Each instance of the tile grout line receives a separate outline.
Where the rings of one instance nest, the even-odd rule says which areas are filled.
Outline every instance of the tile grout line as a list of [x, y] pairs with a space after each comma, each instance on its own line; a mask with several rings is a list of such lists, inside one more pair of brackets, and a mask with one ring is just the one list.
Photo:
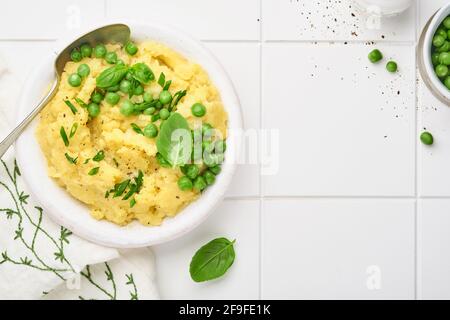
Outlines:
[[[262, 176], [261, 146], [260, 144], [259, 153], [260, 157], [259, 166], [259, 183], [258, 187], [259, 191], [259, 201], [258, 199], [259, 207], [259, 272], [259, 284], [258, 297], [260, 301], [263, 296], [263, 230], [263, 206], [262, 187], [263, 189]], [[263, 49], [262, 45], [263, 41], [262, 14], [262, 0], [259, 0], [259, 66], [259, 111], [260, 109], [259, 118], [259, 125], [261, 131], [263, 124], [263, 99], [262, 95], [263, 89], [263, 72], [262, 67]], [[258, 143], [261, 144], [260, 138]]]
[[[415, 122], [414, 133], [415, 167], [415, 173], [414, 188], [415, 192], [414, 213], [414, 299], [417, 300], [418, 298], [418, 173], [419, 168], [418, 163], [418, 138], [417, 140], [419, 116], [418, 110], [419, 106], [418, 81], [416, 80], [415, 83]], [[417, 41], [420, 14], [419, 13], [419, 0], [416, 3], [416, 17], [415, 40]], [[417, 66], [418, 66], [417, 51], [417, 46], [415, 46], [415, 67], [416, 79], [419, 77]]]

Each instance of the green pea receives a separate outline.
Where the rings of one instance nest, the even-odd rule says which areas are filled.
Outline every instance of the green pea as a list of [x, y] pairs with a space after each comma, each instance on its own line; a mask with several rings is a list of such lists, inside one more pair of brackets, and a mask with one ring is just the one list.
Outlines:
[[122, 104], [120, 108], [120, 112], [125, 116], [129, 116], [133, 114], [134, 110], [134, 105], [131, 101], [127, 100], [125, 100]]
[[450, 65], [450, 53], [448, 52], [443, 52], [439, 54], [439, 60], [440, 64], [446, 65]]
[[435, 66], [439, 64], [439, 58], [440, 54], [438, 52], [434, 52], [434, 54], [433, 52], [431, 56], [432, 62], [432, 64]]
[[440, 47], [444, 44], [445, 40], [445, 38], [440, 35], [436, 35], [434, 36], [432, 41], [434, 46], [438, 48], [439, 47]]
[[128, 80], [125, 79], [120, 82], [120, 91], [126, 94], [130, 93], [130, 91], [132, 88], [132, 83]]
[[225, 140], [220, 140], [215, 142], [215, 148], [214, 148], [216, 153], [224, 153], [226, 149], [226, 144]]
[[118, 83], [117, 85], [111, 86], [106, 89], [109, 92], [116, 92], [120, 90], [120, 86]]
[[172, 99], [172, 96], [170, 92], [166, 90], [162, 90], [159, 96], [159, 100], [163, 106], [164, 105], [170, 103]]
[[94, 92], [91, 97], [91, 101], [95, 103], [100, 104], [104, 97], [103, 94], [97, 91], [94, 91]]
[[200, 171], [199, 167], [197, 165], [193, 164], [189, 164], [184, 167], [184, 172], [186, 176], [193, 180], [194, 179], [199, 175]]
[[192, 114], [197, 117], [203, 117], [206, 113], [206, 108], [203, 104], [199, 103], [196, 103], [192, 105], [191, 110]]
[[165, 108], [164, 108], [159, 111], [160, 118], [163, 120], [165, 120], [169, 118], [170, 114], [169, 110]]
[[450, 42], [446, 40], [445, 40], [443, 45], [435, 50], [438, 50], [436, 51], [440, 53], [442, 52], [446, 52], [450, 51]]
[[381, 60], [382, 60], [383, 56], [379, 49], [373, 49], [368, 55], [369, 60], [373, 63], [375, 63]]
[[143, 98], [144, 102], [149, 102], [153, 101], [153, 97], [151, 93], [150, 92], [146, 92], [143, 94]]
[[105, 61], [110, 64], [115, 64], [117, 61], [117, 54], [114, 52], [107, 52], [105, 56]]
[[446, 77], [448, 73], [449, 68], [445, 65], [440, 64], [436, 66], [435, 71], [437, 76], [441, 78]]
[[118, 59], [117, 58], [116, 65], [120, 65], [124, 66], [125, 64], [125, 63], [122, 59]]
[[138, 50], [137, 46], [133, 43], [132, 42], [128, 42], [125, 47], [125, 51], [130, 55], [134, 55], [136, 54]]
[[447, 76], [444, 81], [445, 86], [449, 89], [450, 89], [450, 77], [448, 76]]
[[210, 167], [209, 170], [210, 171], [214, 174], [216, 175], [220, 174], [221, 170], [221, 169], [220, 165], [215, 165], [217, 166]]
[[72, 61], [77, 62], [81, 61], [82, 60], [82, 56], [80, 51], [76, 48], [74, 49], [73, 49], [71, 53], [71, 57]]
[[211, 185], [214, 184], [215, 180], [216, 179], [214, 174], [210, 171], [208, 170], [203, 173], [203, 176], [207, 184], [207, 185]]
[[82, 80], [80, 76], [78, 74], [74, 73], [68, 77], [68, 83], [73, 87], [79, 87], [81, 84]]
[[118, 94], [114, 92], [108, 92], [105, 97], [106, 102], [111, 105], [115, 105], [119, 102], [120, 98], [119, 94]]
[[146, 126], [143, 131], [144, 135], [145, 136], [149, 138], [153, 138], [157, 136], [158, 134], [158, 129], [156, 125], [152, 123]]
[[386, 64], [386, 68], [389, 72], [393, 72], [392, 73], [397, 71], [397, 63], [394, 61], [390, 61]]
[[157, 110], [158, 108], [158, 110], [161, 109], [163, 106], [163, 104], [158, 100], [155, 106]]
[[91, 117], [96, 117], [98, 116], [100, 112], [100, 108], [99, 105], [93, 102], [92, 102], [90, 103], [89, 103], [87, 108], [88, 112]]
[[420, 140], [421, 140], [423, 144], [428, 145], [432, 145], [434, 141], [434, 139], [431, 133], [424, 131], [420, 136]]
[[443, 22], [443, 25], [446, 27], [444, 28], [450, 29], [450, 17], [446, 17]]
[[187, 177], [185, 176], [183, 176], [179, 178], [178, 183], [179, 188], [183, 191], [187, 191], [192, 190], [193, 186], [193, 184], [191, 180]]
[[84, 44], [80, 46], [80, 48], [81, 54], [83, 58], [86, 57], [90, 57], [92, 53], [92, 47], [88, 44]]
[[447, 39], [448, 35], [447, 36], [447, 31], [443, 28], [438, 28], [435, 33], [435, 35], [439, 35], [443, 37], [445, 39]]
[[197, 191], [201, 191], [205, 189], [207, 186], [207, 184], [205, 180], [202, 176], [200, 176], [196, 178], [193, 183], [193, 188], [197, 190]]
[[90, 67], [86, 64], [80, 64], [77, 69], [77, 72], [80, 77], [84, 78], [88, 76], [90, 72]]
[[107, 52], [105, 45], [101, 44], [97, 44], [95, 48], [94, 49], [94, 56], [97, 58], [104, 58]]
[[151, 115], [155, 113], [156, 109], [153, 107], [152, 107], [145, 109], [143, 112], [143, 114], [147, 115]]
[[138, 96], [143, 94], [144, 93], [144, 89], [142, 85], [138, 85], [135, 89], [134, 87], [134, 95], [137, 95]]

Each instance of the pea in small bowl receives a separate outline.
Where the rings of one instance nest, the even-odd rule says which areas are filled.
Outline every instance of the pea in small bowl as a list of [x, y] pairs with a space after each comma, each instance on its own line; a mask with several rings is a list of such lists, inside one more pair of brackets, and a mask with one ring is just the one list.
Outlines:
[[435, 97], [447, 105], [450, 105], [450, 89], [445, 86], [436, 74], [432, 61], [432, 49], [433, 45], [432, 43], [434, 35], [444, 19], [450, 14], [450, 4], [447, 4], [436, 12], [430, 19], [424, 28], [418, 42], [418, 65], [423, 81]]
[[[36, 127], [39, 119], [35, 119], [26, 129], [17, 141], [15, 147], [17, 159], [25, 181], [34, 197], [45, 210], [46, 214], [54, 221], [70, 230], [75, 234], [85, 239], [104, 246], [119, 248], [132, 248], [148, 246], [166, 242], [187, 233], [203, 222], [221, 200], [225, 193], [234, 173], [241, 141], [242, 122], [240, 104], [233, 86], [224, 69], [211, 53], [198, 41], [178, 30], [160, 23], [140, 23], [119, 21], [130, 26], [132, 40], [136, 42], [151, 40], [165, 44], [188, 58], [202, 65], [219, 91], [225, 108], [228, 114], [228, 126], [227, 149], [221, 172], [217, 177], [216, 182], [211, 186], [195, 201], [182, 210], [174, 217], [165, 219], [160, 226], [145, 226], [136, 221], [122, 227], [104, 220], [98, 221], [90, 215], [88, 207], [74, 198], [48, 176], [46, 160], [35, 136]], [[53, 62], [58, 52], [80, 35], [65, 38], [55, 51], [49, 53], [41, 65], [37, 66], [24, 85], [18, 107], [17, 118], [18, 122], [26, 116], [46, 92], [54, 76]], [[89, 28], [86, 32], [99, 28], [101, 24]]]

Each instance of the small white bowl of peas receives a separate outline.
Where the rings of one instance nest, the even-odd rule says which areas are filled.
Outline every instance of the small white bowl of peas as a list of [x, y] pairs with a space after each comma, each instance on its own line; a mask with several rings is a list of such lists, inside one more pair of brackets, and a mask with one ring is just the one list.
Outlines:
[[426, 25], [419, 40], [419, 46], [418, 50], [419, 58], [419, 69], [425, 83], [434, 95], [440, 100], [450, 106], [450, 3], [436, 12], [430, 19]]

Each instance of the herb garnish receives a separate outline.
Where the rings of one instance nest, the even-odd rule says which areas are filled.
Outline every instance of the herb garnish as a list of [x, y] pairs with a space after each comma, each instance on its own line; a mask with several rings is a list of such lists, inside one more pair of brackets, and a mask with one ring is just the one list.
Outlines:
[[177, 92], [176, 92], [173, 97], [169, 110], [172, 111], [177, 109], [175, 108], [182, 98], [187, 95], [187, 90], [182, 90]]
[[102, 150], [98, 152], [92, 159], [93, 161], [98, 162], [102, 161], [105, 157], [104, 151]]
[[130, 208], [134, 207], [135, 203], [136, 205], [136, 201], [134, 198], [130, 200]]
[[129, 69], [127, 66], [123, 65], [115, 65], [101, 72], [99, 76], [96, 79], [96, 81], [97, 87], [102, 88], [106, 88], [119, 84], [119, 83], [125, 76]]
[[84, 164], [87, 164], [90, 160], [90, 158], [87, 158], [84, 162]]
[[77, 130], [78, 126], [78, 123], [75, 122], [72, 126], [70, 132], [69, 137], [72, 138], [75, 134]]
[[144, 134], [142, 130], [137, 124], [133, 123], [131, 123], [131, 126], [134, 131], [139, 134], [144, 135]]
[[65, 153], [65, 156], [68, 161], [73, 164], [76, 164], [77, 162], [78, 157], [72, 158], [74, 157], [72, 157], [67, 153]]
[[114, 163], [116, 166], [117, 168], [119, 165], [118, 161], [114, 158], [112, 159]]
[[76, 114], [78, 111], [74, 105], [68, 100], [64, 100], [65, 104], [69, 107], [73, 114]]
[[147, 83], [150, 81], [155, 79], [155, 77], [151, 69], [144, 63], [137, 63], [132, 66], [131, 67], [129, 71], [131, 73], [132, 77], [141, 83]]
[[[108, 198], [111, 193], [113, 194], [113, 198], [122, 196], [125, 192], [125, 194], [121, 200], [127, 200], [131, 198], [135, 194], [139, 193], [142, 187], [143, 183], [143, 172], [139, 169], [138, 176], [133, 179], [133, 182], [129, 179], [123, 181], [115, 185], [113, 189], [110, 190], [105, 193], [105, 197]], [[130, 201], [130, 207], [134, 206], [136, 201], [133, 197]]]
[[190, 129], [187, 121], [180, 113], [174, 113], [165, 121], [163, 127], [162, 125], [156, 143], [158, 151], [165, 160], [173, 166], [179, 166], [188, 163], [191, 157], [192, 147], [192, 138]]
[[75, 101], [83, 108], [87, 108], [87, 104], [82, 100], [79, 98], [75, 98]]
[[60, 130], [60, 134], [65, 146], [68, 147], [69, 145], [69, 141], [65, 130], [63, 126], [61, 126]]
[[201, 282], [214, 279], [223, 276], [234, 262], [235, 256], [234, 246], [235, 240], [231, 241], [225, 238], [217, 238], [204, 245], [196, 252], [191, 261], [190, 266], [190, 274], [192, 279], [196, 282]]
[[165, 75], [162, 71], [161, 73], [158, 80], [158, 84], [162, 87], [164, 87], [165, 83]]
[[97, 174], [98, 173], [100, 168], [99, 167], [95, 167], [91, 169], [88, 173], [88, 174], [92, 176]]
[[170, 80], [166, 82], [163, 88], [163, 90], [168, 90], [169, 89], [172, 82], [172, 80]]

